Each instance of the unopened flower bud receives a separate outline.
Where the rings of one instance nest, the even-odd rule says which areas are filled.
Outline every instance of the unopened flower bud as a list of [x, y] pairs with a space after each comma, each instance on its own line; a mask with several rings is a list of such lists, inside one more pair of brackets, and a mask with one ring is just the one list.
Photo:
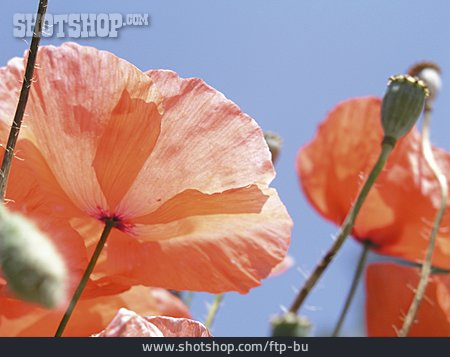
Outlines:
[[267, 144], [272, 155], [272, 162], [275, 163], [278, 157], [281, 150], [282, 144], [283, 143], [282, 139], [278, 134], [268, 131], [263, 133]]
[[420, 62], [411, 67], [408, 72], [409, 75], [416, 77], [424, 82], [429, 89], [430, 95], [426, 100], [431, 101], [435, 99], [442, 86], [441, 77], [441, 72], [440, 67], [436, 64], [432, 62]]
[[289, 337], [307, 337], [311, 330], [311, 324], [309, 320], [305, 317], [297, 315], [291, 312], [289, 312], [275, 317], [271, 320], [272, 332], [272, 337], [280, 337], [284, 336]]
[[32, 223], [20, 215], [8, 212], [4, 207], [0, 205], [0, 267], [11, 291], [24, 300], [40, 304], [48, 308], [54, 308], [64, 302], [67, 282], [67, 271], [63, 260], [50, 240], [43, 235]]
[[397, 75], [389, 78], [388, 87], [383, 99], [381, 111], [382, 124], [384, 131], [385, 141], [389, 141], [393, 144], [397, 140], [405, 135], [413, 127], [420, 115], [424, 106], [425, 98], [430, 94], [424, 82], [414, 77], [407, 75]]

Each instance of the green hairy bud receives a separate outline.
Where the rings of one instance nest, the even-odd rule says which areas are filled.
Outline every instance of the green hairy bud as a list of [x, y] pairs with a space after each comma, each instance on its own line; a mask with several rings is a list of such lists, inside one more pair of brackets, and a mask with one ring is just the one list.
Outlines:
[[271, 320], [272, 332], [272, 337], [280, 337], [284, 336], [291, 337], [307, 337], [311, 330], [311, 324], [309, 320], [302, 316], [299, 316], [291, 312], [289, 312], [282, 315], [276, 317]]
[[22, 216], [10, 212], [0, 205], [0, 264], [1, 270], [8, 284], [9, 289], [20, 298], [27, 301], [37, 303], [48, 308], [53, 308], [63, 303], [65, 299], [67, 280], [67, 271], [63, 260], [50, 240], [43, 235], [34, 224]]

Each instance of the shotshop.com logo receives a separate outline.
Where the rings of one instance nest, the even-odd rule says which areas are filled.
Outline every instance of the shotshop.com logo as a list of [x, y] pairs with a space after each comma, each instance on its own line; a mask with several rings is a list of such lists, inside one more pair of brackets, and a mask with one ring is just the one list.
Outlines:
[[[61, 38], [65, 37], [76, 38], [107, 37], [113, 38], [118, 37], [118, 30], [127, 26], [150, 26], [149, 14], [127, 14], [125, 15], [117, 13], [108, 14], [102, 13], [97, 14], [89, 13], [74, 14], [59, 14], [58, 15], [46, 14], [43, 25], [42, 34], [43, 37], [50, 37], [55, 36]], [[37, 18], [36, 14], [17, 13], [13, 15], [13, 36], [19, 38], [33, 37], [33, 29]]]

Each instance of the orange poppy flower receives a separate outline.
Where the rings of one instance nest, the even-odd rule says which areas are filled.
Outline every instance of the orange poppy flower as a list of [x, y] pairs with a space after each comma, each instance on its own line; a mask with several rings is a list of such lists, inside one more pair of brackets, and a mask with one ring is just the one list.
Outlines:
[[177, 318], [162, 316], [141, 316], [132, 311], [122, 308], [107, 327], [102, 331], [92, 337], [212, 337], [209, 331], [204, 325], [197, 321], [185, 318]]
[[[369, 265], [366, 275], [366, 319], [368, 336], [396, 336], [396, 330], [401, 328], [404, 316], [408, 310], [414, 295], [413, 289], [418, 285], [420, 269], [388, 263], [379, 263]], [[408, 336], [414, 337], [429, 336], [446, 337], [450, 336], [450, 274], [433, 274], [430, 279], [426, 292], [415, 321]]]
[[[162, 315], [180, 318], [190, 318], [191, 316], [186, 306], [176, 297], [165, 289], [136, 286], [125, 292], [115, 295], [92, 298], [85, 298], [79, 302], [64, 333], [64, 336], [89, 336], [105, 328], [120, 308], [132, 309], [142, 315]], [[64, 310], [49, 310], [12, 298], [5, 293], [0, 284], [0, 336], [42, 336], [54, 336], [56, 330], [63, 314]]]
[[[298, 175], [304, 192], [311, 203], [321, 215], [337, 224], [341, 224], [355, 199], [364, 180], [373, 166], [380, 152], [380, 145], [383, 135], [380, 116], [381, 99], [373, 97], [349, 99], [336, 106], [319, 128], [315, 138], [299, 151], [297, 162]], [[420, 151], [420, 133], [414, 127], [403, 139], [399, 140], [386, 165], [364, 203], [353, 228], [352, 234], [358, 241], [369, 240], [374, 244], [374, 248], [378, 253], [395, 256], [414, 261], [423, 261], [431, 226], [440, 201], [440, 193], [435, 179], [424, 160]], [[449, 218], [447, 215], [441, 225], [432, 264], [445, 268], [450, 268], [450, 243]], [[441, 149], [433, 148], [436, 160], [444, 172], [450, 172], [450, 155]]]
[[[199, 79], [182, 79], [171, 71], [152, 71], [147, 74], [110, 53], [69, 43], [58, 47], [49, 46], [40, 48], [37, 61], [38, 68], [30, 94], [17, 154], [23, 161], [15, 160], [6, 195], [11, 209], [24, 212], [45, 230], [47, 215], [57, 221], [62, 233], [77, 249], [71, 250], [56, 241], [69, 265], [76, 265], [78, 270], [92, 253], [107, 219], [114, 219], [116, 223], [92, 276], [93, 282], [102, 282], [116, 292], [127, 287], [139, 284], [179, 290], [197, 290], [217, 293], [231, 290], [245, 292], [259, 284], [284, 257], [288, 247], [292, 222], [276, 191], [268, 187], [274, 176], [274, 170], [261, 129], [233, 103]], [[13, 59], [0, 72], [0, 120], [8, 126], [17, 103], [17, 94], [23, 72], [23, 59]]]

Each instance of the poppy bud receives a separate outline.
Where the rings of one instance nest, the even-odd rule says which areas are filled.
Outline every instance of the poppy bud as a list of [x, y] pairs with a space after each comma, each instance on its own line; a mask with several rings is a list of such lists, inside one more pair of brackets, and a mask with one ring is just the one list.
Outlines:
[[411, 76], [414, 76], [423, 81], [429, 89], [430, 95], [427, 100], [431, 101], [435, 99], [442, 86], [441, 77], [441, 72], [440, 67], [436, 64], [432, 62], [420, 62], [411, 67], [408, 72]]
[[280, 337], [284, 336], [291, 337], [306, 337], [309, 335], [311, 328], [311, 324], [309, 320], [302, 316], [299, 316], [291, 312], [286, 313], [275, 317], [271, 320], [272, 332], [272, 337]]
[[0, 265], [5, 278], [11, 291], [24, 300], [40, 304], [48, 308], [54, 308], [64, 301], [66, 292], [67, 274], [64, 262], [51, 241], [47, 238], [29, 221], [20, 215], [8, 212], [4, 207], [0, 206]]
[[282, 139], [278, 134], [268, 131], [263, 133], [267, 144], [272, 155], [272, 162], [275, 163], [278, 157], [281, 150], [282, 144]]
[[403, 136], [413, 127], [420, 115], [424, 107], [425, 99], [430, 93], [424, 82], [414, 77], [407, 75], [396, 75], [389, 78], [388, 87], [383, 99], [381, 111], [382, 125], [384, 130], [385, 140], [395, 143], [395, 141]]

